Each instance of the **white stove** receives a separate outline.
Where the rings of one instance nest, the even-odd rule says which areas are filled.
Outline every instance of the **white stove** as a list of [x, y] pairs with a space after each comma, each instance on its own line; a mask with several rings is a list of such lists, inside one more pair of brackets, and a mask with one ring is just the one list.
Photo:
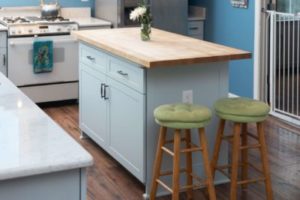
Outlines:
[[72, 31], [78, 30], [79, 28], [77, 23], [61, 17], [56, 18], [51, 20], [47, 19], [48, 20], [44, 19], [34, 16], [30, 16], [32, 17], [4, 17], [0, 19], [0, 23], [7, 27], [8, 29], [8, 37], [17, 37], [32, 36], [55, 35], [59, 35], [68, 34]]

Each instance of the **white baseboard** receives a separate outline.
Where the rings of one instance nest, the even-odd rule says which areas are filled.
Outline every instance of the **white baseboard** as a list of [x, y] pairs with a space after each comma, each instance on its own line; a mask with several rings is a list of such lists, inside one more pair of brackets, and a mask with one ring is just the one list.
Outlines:
[[233, 93], [228, 93], [228, 97], [230, 98], [234, 98], [241, 97]]

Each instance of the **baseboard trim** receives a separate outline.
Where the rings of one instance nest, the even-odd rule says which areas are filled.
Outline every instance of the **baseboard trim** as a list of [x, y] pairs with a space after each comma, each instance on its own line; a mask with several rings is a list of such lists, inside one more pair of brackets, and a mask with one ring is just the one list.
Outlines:
[[228, 93], [228, 97], [230, 98], [234, 98], [241, 97], [233, 93]]

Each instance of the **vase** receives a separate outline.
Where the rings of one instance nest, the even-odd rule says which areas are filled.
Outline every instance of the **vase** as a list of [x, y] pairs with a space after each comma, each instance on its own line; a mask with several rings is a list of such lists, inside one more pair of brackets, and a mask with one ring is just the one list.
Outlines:
[[141, 31], [140, 36], [141, 34], [141, 40], [144, 41], [148, 41], [150, 40], [151, 28], [151, 24], [141, 24]]

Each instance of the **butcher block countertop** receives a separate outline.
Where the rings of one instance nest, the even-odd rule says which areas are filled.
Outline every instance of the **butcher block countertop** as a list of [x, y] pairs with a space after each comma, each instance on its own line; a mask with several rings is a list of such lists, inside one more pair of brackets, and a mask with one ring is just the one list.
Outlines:
[[251, 57], [251, 53], [241, 50], [201, 40], [195, 39], [185, 36], [164, 31], [158, 29], [152, 28], [151, 39], [150, 41], [141, 41], [140, 36], [140, 28], [121, 28], [119, 29], [85, 30], [72, 32], [72, 34], [82, 41], [91, 45], [107, 51], [118, 56], [125, 58], [148, 68], [160, 66], [167, 66], [182, 65], [202, 63], [226, 61], [240, 59], [246, 59]]

